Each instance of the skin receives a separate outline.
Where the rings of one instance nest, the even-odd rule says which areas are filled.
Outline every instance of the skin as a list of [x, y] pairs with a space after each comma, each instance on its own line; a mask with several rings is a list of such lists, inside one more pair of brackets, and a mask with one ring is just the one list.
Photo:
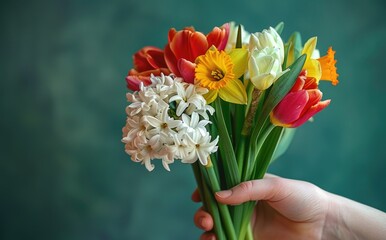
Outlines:
[[[271, 175], [266, 175], [264, 179], [244, 182], [231, 189], [215, 193], [217, 201], [225, 204], [234, 205], [249, 201], [257, 201], [254, 214], [252, 218], [252, 226], [254, 239], [264, 240], [265, 239], [273, 240], [278, 239], [296, 240], [309, 239], [326, 239], [330, 240], [339, 239], [386, 239], [386, 213], [373, 208], [325, 191], [310, 183], [302, 181], [287, 179]], [[201, 208], [196, 212], [194, 219], [195, 225], [205, 231], [201, 236], [201, 240], [215, 239], [215, 235], [211, 231], [213, 227], [213, 220], [210, 214]], [[192, 194], [192, 199], [197, 202], [201, 200], [197, 190]]]

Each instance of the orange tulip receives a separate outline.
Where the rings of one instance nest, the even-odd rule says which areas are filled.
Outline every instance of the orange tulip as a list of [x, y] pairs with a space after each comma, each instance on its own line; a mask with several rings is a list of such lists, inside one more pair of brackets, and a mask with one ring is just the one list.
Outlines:
[[170, 71], [167, 66], [164, 57], [164, 51], [158, 48], [150, 46], [148, 46], [141, 49], [133, 55], [134, 68], [130, 70], [127, 77], [126, 76], [127, 87], [132, 90], [135, 91], [139, 90], [139, 86], [141, 82], [145, 85], [149, 85], [151, 83], [150, 78], [151, 74], [158, 75], [162, 73], [169, 75]]
[[168, 43], [165, 48], [165, 57], [166, 63], [170, 70], [177, 76], [183, 78], [185, 82], [194, 83], [195, 60], [199, 55], [204, 55], [211, 46], [215, 46], [219, 50], [225, 49], [229, 34], [229, 24], [225, 24], [220, 28], [216, 27], [206, 36], [202, 33], [197, 31], [192, 27], [188, 27], [178, 31], [174, 28], [169, 30], [168, 39]]

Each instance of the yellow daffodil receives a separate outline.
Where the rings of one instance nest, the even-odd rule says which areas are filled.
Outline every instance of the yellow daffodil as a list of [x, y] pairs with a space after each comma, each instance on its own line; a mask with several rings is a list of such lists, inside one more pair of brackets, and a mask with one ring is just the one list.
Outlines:
[[208, 104], [214, 101], [218, 96], [225, 101], [238, 104], [247, 104], [247, 96], [245, 88], [243, 84], [239, 79], [245, 72], [247, 64], [248, 51], [245, 49], [234, 49], [228, 54], [224, 51], [218, 51], [215, 47], [211, 47], [205, 54], [198, 57], [196, 61], [195, 76], [195, 84], [206, 88], [210, 91], [204, 96]]
[[317, 38], [313, 37], [306, 42], [302, 51], [302, 54], [307, 54], [306, 62], [303, 67], [303, 70], [307, 70], [307, 77], [315, 78], [316, 82], [319, 83], [319, 80], [324, 80], [331, 81], [334, 86], [339, 82], [337, 78], [338, 76], [335, 65], [337, 61], [334, 58], [335, 51], [333, 51], [331, 47], [328, 50], [326, 55], [322, 57], [313, 57], [316, 51]]

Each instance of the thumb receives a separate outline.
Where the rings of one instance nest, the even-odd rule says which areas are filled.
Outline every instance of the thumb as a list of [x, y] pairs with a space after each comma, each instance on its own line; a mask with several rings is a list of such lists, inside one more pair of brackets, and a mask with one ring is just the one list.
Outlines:
[[277, 177], [270, 177], [258, 180], [254, 180], [243, 182], [236, 186], [228, 190], [220, 191], [215, 194], [217, 201], [224, 204], [237, 205], [249, 201], [265, 200], [270, 201], [277, 201], [282, 199], [286, 197], [289, 193], [284, 186], [286, 179], [281, 178]]

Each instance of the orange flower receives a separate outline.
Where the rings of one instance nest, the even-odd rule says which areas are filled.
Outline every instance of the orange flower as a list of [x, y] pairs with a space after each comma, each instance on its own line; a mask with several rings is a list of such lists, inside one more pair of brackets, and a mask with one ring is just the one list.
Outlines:
[[326, 80], [331, 81], [333, 85], [337, 85], [339, 82], [337, 78], [340, 75], [338, 74], [337, 73], [337, 69], [335, 65], [337, 61], [336, 61], [334, 57], [335, 51], [332, 50], [332, 47], [330, 47], [327, 52], [327, 55], [324, 56], [316, 60], [320, 61], [319, 62], [321, 66], [322, 72], [321, 80]]
[[327, 50], [327, 55], [316, 59], [312, 57], [315, 51], [317, 42], [317, 38], [312, 36], [305, 44], [302, 51], [302, 54], [307, 54], [306, 61], [304, 65], [303, 70], [307, 70], [307, 75], [311, 78], [315, 78], [317, 83], [321, 80], [331, 81], [334, 86], [339, 82], [337, 78], [338, 76], [335, 65], [337, 61], [334, 58], [335, 51], [333, 51], [331, 47]]
[[206, 37], [203, 33], [195, 31], [194, 27], [188, 27], [177, 32], [174, 28], [169, 30], [168, 39], [168, 43], [165, 48], [165, 57], [166, 63], [169, 68], [176, 76], [184, 78], [184, 81], [190, 83], [194, 83], [195, 60], [199, 55], [204, 55], [209, 48], [213, 45], [219, 50], [223, 50], [225, 48], [229, 34], [229, 24], [224, 24], [221, 28], [215, 27]]
[[133, 55], [134, 68], [130, 70], [127, 77], [126, 76], [127, 87], [132, 90], [135, 91], [139, 90], [139, 86], [141, 82], [145, 85], [151, 84], [150, 78], [150, 74], [159, 75], [162, 73], [169, 75], [170, 71], [167, 67], [166, 63], [164, 59], [164, 51], [158, 48], [150, 46], [148, 46], [141, 49]]

